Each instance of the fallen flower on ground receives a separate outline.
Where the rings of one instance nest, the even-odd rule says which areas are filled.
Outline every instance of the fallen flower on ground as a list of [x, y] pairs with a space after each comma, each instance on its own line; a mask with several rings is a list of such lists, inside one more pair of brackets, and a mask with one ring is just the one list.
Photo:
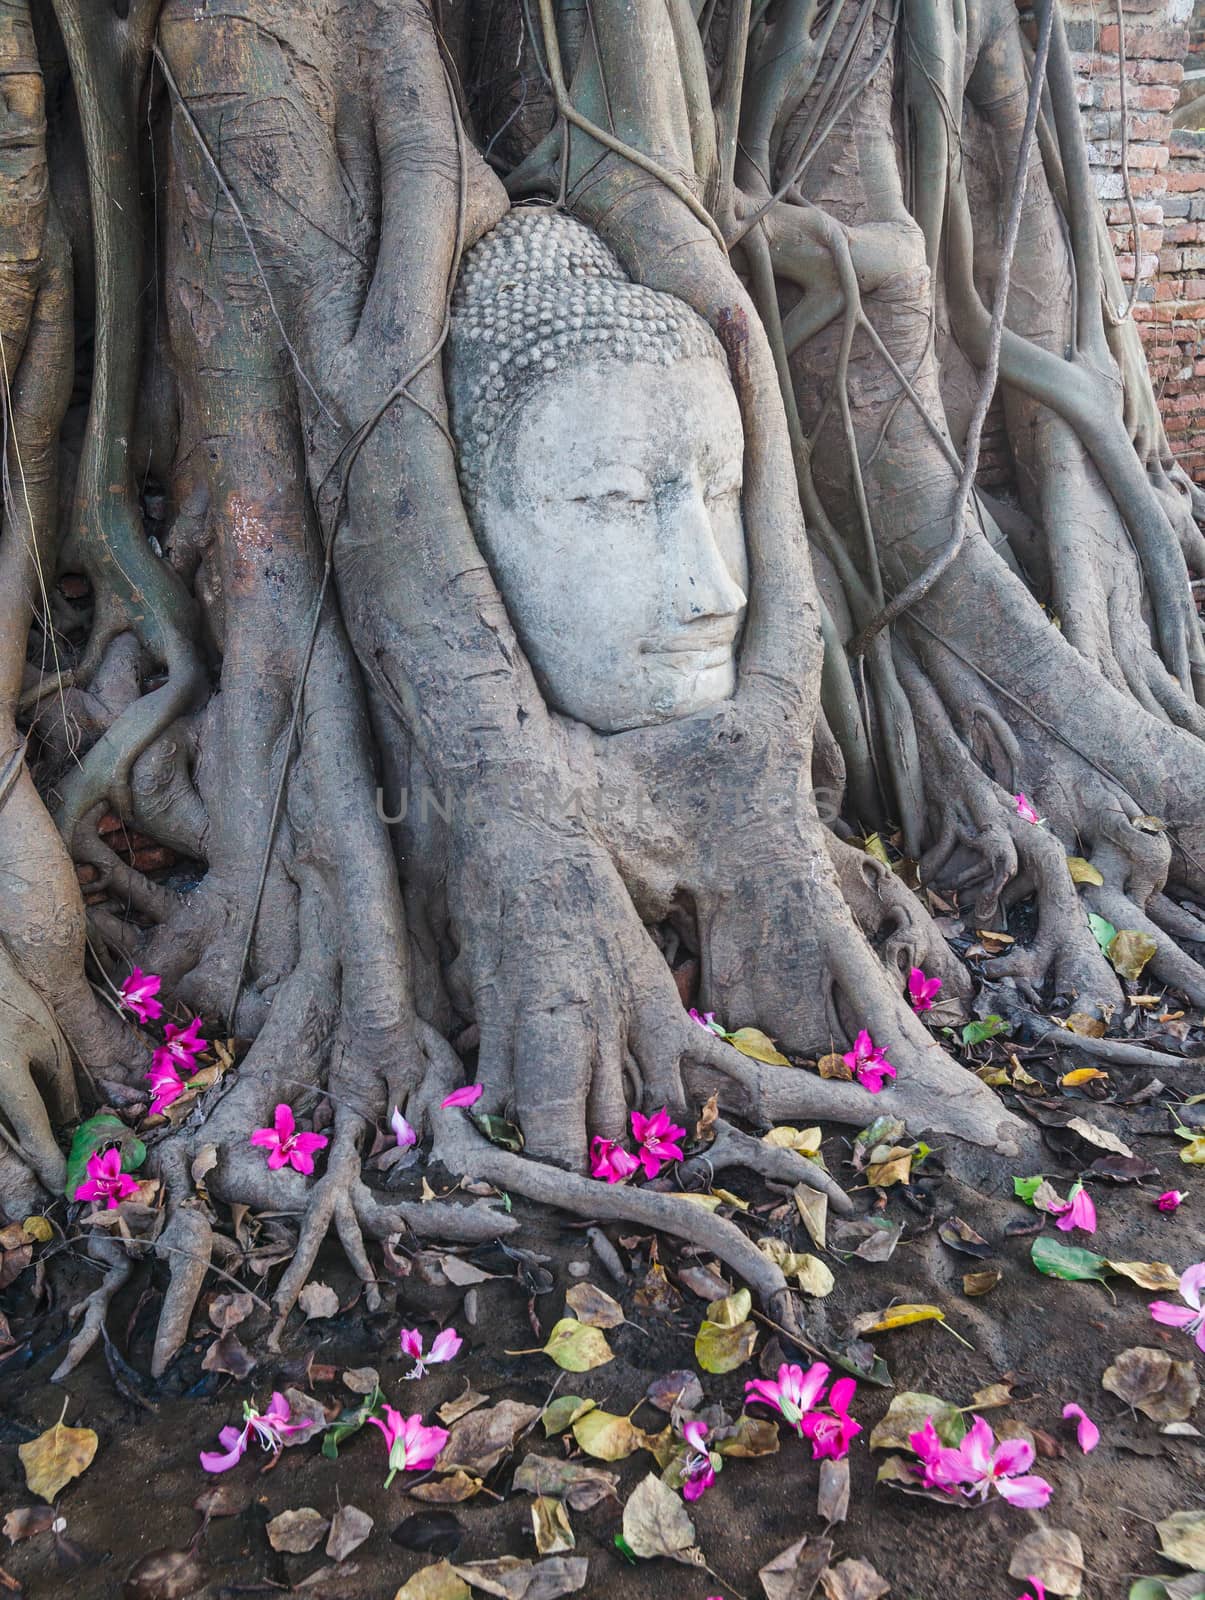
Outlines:
[[121, 986], [119, 1001], [121, 1008], [130, 1011], [142, 1023], [157, 1020], [162, 1014], [162, 1004], [154, 997], [161, 987], [161, 979], [158, 975], [144, 973], [139, 967], [134, 967]]
[[405, 1417], [387, 1403], [383, 1408], [385, 1414], [384, 1419], [372, 1415], [367, 1419], [382, 1432], [389, 1450], [389, 1471], [384, 1487], [389, 1487], [397, 1471], [422, 1471], [431, 1467], [448, 1441], [448, 1431], [438, 1427], [424, 1427], [420, 1413]]
[[593, 1138], [590, 1151], [591, 1171], [593, 1177], [612, 1184], [623, 1182], [640, 1168], [640, 1162], [637, 1157], [615, 1142], [599, 1135]]
[[424, 1357], [422, 1336], [418, 1329], [401, 1329], [400, 1346], [402, 1353], [411, 1357], [416, 1363], [413, 1369], [403, 1376], [408, 1380], [423, 1377], [429, 1366], [444, 1363], [453, 1359], [462, 1347], [463, 1341], [453, 1328], [447, 1328], [440, 1332], [433, 1341], [429, 1351]]
[[1031, 1587], [1032, 1593], [1020, 1595], [1017, 1600], [1047, 1600], [1046, 1589], [1043, 1583], [1033, 1575], [1026, 1577], [1025, 1582]]
[[1018, 816], [1023, 820], [1037, 825], [1040, 821], [1036, 811], [1023, 792], [1018, 792], [1014, 797]]
[[908, 982], [908, 991], [910, 1002], [914, 1011], [920, 1014], [932, 1008], [934, 998], [942, 986], [942, 979], [927, 977], [920, 967], [912, 967], [909, 973]]
[[468, 1107], [476, 1103], [483, 1093], [483, 1086], [476, 1084], [463, 1086], [455, 1090], [441, 1101], [441, 1109]]
[[1077, 1182], [1069, 1192], [1067, 1201], [1060, 1207], [1051, 1207], [1051, 1213], [1056, 1216], [1056, 1227], [1062, 1231], [1069, 1231], [1076, 1228], [1089, 1233], [1095, 1233], [1097, 1226], [1097, 1217], [1094, 1203], [1081, 1183]]
[[130, 1175], [121, 1171], [121, 1150], [115, 1147], [102, 1152], [94, 1152], [86, 1162], [86, 1179], [77, 1186], [74, 1197], [78, 1201], [105, 1201], [107, 1209], [116, 1209], [120, 1203], [137, 1189], [137, 1181]]
[[396, 1105], [392, 1112], [390, 1123], [398, 1148], [408, 1148], [417, 1143], [418, 1136], [416, 1131]]
[[719, 1037], [724, 1038], [728, 1037], [727, 1031], [717, 1022], [714, 1013], [701, 1014], [696, 1008], [690, 1008], [689, 1013], [691, 1020], [708, 1031]]
[[1154, 1202], [1157, 1208], [1163, 1212], [1175, 1212], [1187, 1197], [1187, 1193], [1173, 1190], [1169, 1190], [1159, 1195]]
[[149, 1081], [152, 1097], [149, 1109], [151, 1115], [159, 1115], [184, 1093], [185, 1086], [171, 1061], [160, 1061], [158, 1050], [153, 1057], [152, 1070], [144, 1075]]
[[1062, 1415], [1065, 1420], [1077, 1419], [1077, 1441], [1083, 1453], [1088, 1453], [1095, 1449], [1100, 1440], [1100, 1431], [1079, 1405], [1074, 1403], [1068, 1403], [1063, 1408]]
[[776, 1380], [760, 1379], [746, 1381], [746, 1404], [760, 1402], [776, 1408], [787, 1422], [802, 1436], [804, 1416], [821, 1403], [827, 1380], [831, 1370], [825, 1363], [812, 1363], [806, 1373], [800, 1366], [787, 1363], [780, 1365]]
[[692, 1420], [683, 1426], [682, 1433], [690, 1452], [684, 1465], [683, 1497], [688, 1501], [695, 1501], [714, 1483], [716, 1475], [715, 1462], [706, 1445], [707, 1425], [700, 1420]]
[[656, 1177], [663, 1165], [683, 1159], [683, 1151], [677, 1141], [685, 1136], [686, 1130], [674, 1124], [664, 1106], [649, 1118], [634, 1110], [631, 1114], [632, 1133], [639, 1146], [637, 1157], [649, 1179]]
[[267, 1411], [260, 1413], [244, 1401], [244, 1427], [240, 1430], [230, 1425], [219, 1432], [220, 1452], [200, 1452], [200, 1461], [205, 1471], [212, 1473], [224, 1472], [235, 1466], [247, 1449], [253, 1433], [263, 1449], [278, 1453], [286, 1436], [315, 1426], [309, 1418], [292, 1423], [290, 1404], [281, 1393], [273, 1392]]
[[832, 1384], [828, 1398], [831, 1411], [811, 1410], [802, 1419], [801, 1430], [812, 1442], [813, 1459], [840, 1460], [847, 1456], [853, 1438], [862, 1431], [860, 1426], [849, 1414], [849, 1406], [856, 1393], [856, 1381], [850, 1377], [843, 1377]]
[[1035, 1458], [1034, 1446], [1022, 1438], [997, 1442], [992, 1430], [982, 1417], [977, 1417], [958, 1447], [943, 1446], [932, 1419], [928, 1417], [923, 1427], [909, 1435], [909, 1445], [919, 1457], [923, 1486], [968, 1499], [985, 1500], [993, 1489], [1010, 1504], [1020, 1508], [1038, 1508], [1046, 1505], [1052, 1492], [1050, 1484], [1041, 1477], [1027, 1473]]
[[195, 1057], [206, 1047], [207, 1041], [199, 1036], [201, 1017], [196, 1017], [183, 1029], [169, 1022], [164, 1029], [165, 1043], [155, 1049], [152, 1065], [171, 1064], [178, 1069], [190, 1072], [195, 1071]]
[[1205, 1352], [1205, 1312], [1201, 1305], [1201, 1293], [1205, 1283], [1205, 1261], [1189, 1267], [1179, 1278], [1179, 1291], [1186, 1304], [1182, 1307], [1166, 1301], [1150, 1302], [1149, 1309], [1154, 1320], [1163, 1325], [1179, 1328], [1193, 1336], [1199, 1349]]
[[896, 1069], [889, 1061], [880, 1047], [875, 1044], [869, 1032], [864, 1029], [858, 1033], [852, 1050], [843, 1054], [842, 1059], [862, 1087], [872, 1094], [880, 1093], [884, 1086], [884, 1078], [896, 1078]]
[[312, 1174], [314, 1169], [313, 1155], [329, 1143], [327, 1136], [309, 1132], [295, 1132], [295, 1120], [291, 1107], [286, 1103], [278, 1103], [275, 1109], [273, 1128], [261, 1128], [254, 1130], [250, 1137], [252, 1145], [269, 1150], [268, 1167], [274, 1170], [290, 1165], [303, 1174]]

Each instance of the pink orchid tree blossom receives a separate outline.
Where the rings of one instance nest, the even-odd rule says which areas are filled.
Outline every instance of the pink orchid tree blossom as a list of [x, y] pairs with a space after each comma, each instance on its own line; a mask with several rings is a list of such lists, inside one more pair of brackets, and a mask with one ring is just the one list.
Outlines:
[[858, 1033], [852, 1050], [843, 1054], [842, 1059], [858, 1083], [870, 1093], [877, 1094], [884, 1088], [884, 1080], [888, 1078], [894, 1080], [897, 1075], [896, 1069], [886, 1057], [882, 1049], [875, 1044], [869, 1032], [864, 1029]]
[[930, 1417], [921, 1429], [909, 1435], [909, 1444], [918, 1457], [922, 1484], [950, 1495], [984, 1502], [993, 1491], [1010, 1504], [1020, 1508], [1039, 1508], [1046, 1505], [1052, 1492], [1048, 1481], [1027, 1473], [1035, 1458], [1034, 1447], [1024, 1438], [997, 1442], [990, 1426], [978, 1416], [957, 1448], [943, 1445]]
[[102, 1152], [94, 1152], [86, 1162], [86, 1179], [77, 1186], [74, 1197], [78, 1201], [104, 1201], [106, 1210], [115, 1209], [138, 1188], [137, 1180], [121, 1170], [121, 1150], [114, 1147]]
[[672, 1123], [666, 1108], [662, 1107], [649, 1118], [634, 1110], [631, 1114], [632, 1133], [638, 1145], [637, 1156], [648, 1178], [656, 1177], [662, 1166], [683, 1159], [683, 1150], [677, 1141], [685, 1137], [686, 1129]]
[[1036, 825], [1040, 823], [1040, 819], [1036, 811], [1024, 793], [1018, 792], [1014, 797], [1018, 817], [1022, 820]]
[[1202, 1289], [1205, 1285], [1205, 1261], [1189, 1267], [1179, 1278], [1179, 1292], [1186, 1305], [1182, 1306], [1162, 1301], [1150, 1302], [1149, 1308], [1152, 1318], [1162, 1325], [1179, 1328], [1194, 1337], [1197, 1347], [1205, 1353], [1205, 1312], [1201, 1304]]
[[1161, 1194], [1155, 1199], [1154, 1203], [1161, 1212], [1170, 1213], [1176, 1211], [1187, 1198], [1187, 1192], [1169, 1190]]
[[179, 1076], [174, 1065], [169, 1061], [160, 1061], [160, 1052], [156, 1051], [152, 1060], [152, 1070], [144, 1075], [150, 1084], [152, 1098], [149, 1110], [151, 1116], [160, 1115], [185, 1092], [185, 1085]]
[[173, 1065], [179, 1070], [191, 1072], [196, 1069], [195, 1057], [206, 1048], [207, 1041], [199, 1035], [201, 1017], [196, 1017], [183, 1029], [169, 1022], [164, 1029], [165, 1043], [156, 1049], [153, 1060], [156, 1065], [162, 1060]]
[[722, 1459], [709, 1451], [706, 1442], [709, 1427], [700, 1420], [691, 1420], [683, 1426], [682, 1433], [689, 1452], [683, 1467], [682, 1494], [687, 1501], [696, 1501], [715, 1482], [717, 1463], [722, 1466]]
[[268, 1150], [268, 1167], [274, 1171], [288, 1165], [307, 1176], [314, 1171], [313, 1155], [328, 1144], [328, 1137], [316, 1133], [295, 1131], [295, 1120], [291, 1107], [286, 1103], [278, 1103], [275, 1109], [273, 1128], [256, 1128], [249, 1138], [252, 1145]]
[[390, 1120], [390, 1125], [395, 1137], [396, 1146], [402, 1150], [417, 1144], [418, 1136], [416, 1131], [397, 1106], [394, 1106]]
[[716, 1020], [714, 1013], [700, 1013], [696, 1008], [691, 1008], [688, 1013], [692, 1021], [718, 1037], [725, 1038], [729, 1037], [728, 1033]]
[[787, 1363], [780, 1365], [776, 1380], [760, 1379], [747, 1381], [745, 1385], [746, 1404], [762, 1403], [778, 1409], [784, 1420], [802, 1436], [804, 1416], [820, 1404], [831, 1369], [823, 1363], [812, 1363], [806, 1372], [799, 1366]]
[[850, 1377], [843, 1377], [832, 1384], [828, 1398], [829, 1411], [811, 1410], [802, 1418], [801, 1431], [812, 1443], [813, 1459], [841, 1460], [847, 1457], [852, 1439], [863, 1430], [849, 1413], [849, 1406], [856, 1393], [856, 1381]]
[[1077, 1441], [1082, 1452], [1088, 1454], [1099, 1445], [1101, 1435], [1099, 1429], [1082, 1408], [1077, 1403], [1068, 1403], [1063, 1408], [1062, 1415], [1065, 1420], [1076, 1420]]
[[420, 1413], [406, 1417], [386, 1403], [383, 1407], [385, 1418], [370, 1416], [368, 1421], [379, 1428], [385, 1439], [389, 1451], [388, 1462], [390, 1469], [384, 1484], [387, 1489], [398, 1471], [422, 1471], [431, 1467], [443, 1449], [449, 1437], [448, 1432], [440, 1427], [424, 1427]]
[[910, 969], [908, 980], [908, 994], [912, 1008], [918, 1015], [932, 1009], [934, 998], [942, 987], [942, 980], [936, 977], [928, 978], [920, 967], [914, 967]]
[[130, 1011], [141, 1023], [158, 1020], [162, 1013], [162, 1005], [155, 997], [161, 986], [161, 979], [158, 975], [144, 973], [140, 968], [135, 966], [123, 983], [119, 995], [119, 1004], [122, 1009]]
[[441, 1109], [460, 1108], [467, 1108], [476, 1103], [483, 1095], [483, 1086], [478, 1084], [463, 1086], [455, 1090], [441, 1101]]
[[1044, 1584], [1036, 1576], [1030, 1575], [1026, 1577], [1025, 1581], [1030, 1587], [1033, 1593], [1020, 1595], [1017, 1600], [1047, 1600], [1047, 1593]]
[[596, 1135], [591, 1142], [590, 1157], [592, 1177], [612, 1184], [624, 1182], [640, 1168], [640, 1160], [617, 1143]]
[[410, 1357], [416, 1364], [411, 1371], [404, 1375], [407, 1380], [422, 1378], [430, 1366], [447, 1362], [453, 1359], [462, 1347], [463, 1339], [450, 1327], [440, 1332], [433, 1341], [430, 1349], [424, 1356], [422, 1335], [418, 1329], [402, 1329], [400, 1335], [400, 1346], [402, 1353]]
[[1069, 1192], [1067, 1201], [1056, 1207], [1051, 1207], [1052, 1214], [1056, 1216], [1056, 1227], [1062, 1231], [1077, 1229], [1093, 1234], [1097, 1228], [1097, 1216], [1094, 1203], [1081, 1183], [1076, 1182]]
[[281, 1393], [273, 1392], [267, 1411], [260, 1413], [244, 1401], [244, 1425], [241, 1430], [230, 1425], [218, 1433], [222, 1451], [200, 1453], [201, 1466], [209, 1473], [220, 1473], [232, 1469], [245, 1453], [253, 1435], [264, 1450], [277, 1454], [287, 1436], [315, 1426], [309, 1418], [292, 1423], [290, 1404]]

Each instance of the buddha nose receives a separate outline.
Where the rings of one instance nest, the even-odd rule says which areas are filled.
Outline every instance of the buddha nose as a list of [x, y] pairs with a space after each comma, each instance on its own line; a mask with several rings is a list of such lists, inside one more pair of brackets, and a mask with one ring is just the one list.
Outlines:
[[672, 563], [673, 613], [679, 623], [688, 624], [709, 618], [725, 618], [739, 615], [745, 608], [747, 596], [734, 577], [717, 541], [711, 516], [701, 492], [693, 487], [679, 498], [672, 517], [673, 535], [666, 543]]

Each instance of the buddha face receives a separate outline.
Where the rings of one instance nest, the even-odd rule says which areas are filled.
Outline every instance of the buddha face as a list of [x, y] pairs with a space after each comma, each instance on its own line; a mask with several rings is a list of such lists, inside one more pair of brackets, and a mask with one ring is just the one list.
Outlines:
[[548, 376], [492, 445], [473, 500], [475, 528], [504, 601], [550, 706], [602, 732], [614, 732], [690, 716], [726, 699], [735, 691], [737, 644], [746, 604], [747, 564], [741, 513], [743, 430], [736, 398], [720, 362], [697, 355], [666, 366], [649, 362], [579, 361]]

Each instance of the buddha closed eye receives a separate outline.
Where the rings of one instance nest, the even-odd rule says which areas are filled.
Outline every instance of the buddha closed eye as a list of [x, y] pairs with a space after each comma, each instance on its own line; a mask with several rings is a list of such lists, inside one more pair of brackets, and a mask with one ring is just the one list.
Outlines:
[[[467, 502], [479, 542], [550, 705], [606, 733], [694, 714], [730, 697], [735, 687], [737, 646], [746, 603], [747, 567], [740, 503], [744, 431], [718, 342], [688, 307], [621, 279], [545, 280], [510, 268], [486, 279], [526, 290], [525, 322], [488, 323], [482, 280], [472, 285], [471, 326], [489, 329], [490, 358], [467, 333], [463, 300], [454, 319], [450, 383]], [[557, 216], [551, 228], [600, 252], [605, 248], [578, 224]], [[511, 213], [516, 217], [543, 223], [549, 213]], [[603, 264], [619, 272], [608, 252]]]

